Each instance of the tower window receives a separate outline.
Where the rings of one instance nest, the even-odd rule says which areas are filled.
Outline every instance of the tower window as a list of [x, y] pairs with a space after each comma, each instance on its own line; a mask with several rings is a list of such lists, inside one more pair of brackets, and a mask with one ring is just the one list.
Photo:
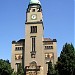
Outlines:
[[21, 60], [22, 58], [22, 54], [15, 54], [15, 60]]
[[37, 26], [31, 26], [31, 33], [37, 33]]
[[32, 12], [35, 12], [35, 9], [32, 9]]
[[21, 63], [16, 63], [17, 68], [17, 72], [19, 72], [19, 68], [21, 65]]
[[53, 46], [45, 46], [45, 49], [53, 49]]
[[52, 59], [53, 57], [53, 53], [45, 53], [45, 59]]
[[36, 36], [31, 36], [31, 52], [30, 52], [31, 54], [31, 58], [35, 58], [36, 50]]
[[35, 50], [35, 37], [32, 37], [32, 52], [36, 51]]
[[18, 51], [23, 50], [23, 47], [15, 47], [15, 51]]

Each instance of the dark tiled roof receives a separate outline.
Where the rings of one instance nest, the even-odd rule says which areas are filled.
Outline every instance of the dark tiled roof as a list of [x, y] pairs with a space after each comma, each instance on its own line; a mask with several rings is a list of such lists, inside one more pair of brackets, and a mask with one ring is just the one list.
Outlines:
[[25, 41], [25, 39], [21, 39], [17, 41], [14, 40], [13, 42], [12, 40], [12, 44], [19, 43], [24, 43]]
[[16, 42], [25, 42], [25, 39], [21, 39]]

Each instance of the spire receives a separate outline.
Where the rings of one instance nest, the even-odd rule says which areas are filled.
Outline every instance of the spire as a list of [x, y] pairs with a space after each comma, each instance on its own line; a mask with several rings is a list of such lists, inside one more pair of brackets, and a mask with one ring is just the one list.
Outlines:
[[30, 4], [40, 4], [40, 1], [38, 0], [30, 0]]

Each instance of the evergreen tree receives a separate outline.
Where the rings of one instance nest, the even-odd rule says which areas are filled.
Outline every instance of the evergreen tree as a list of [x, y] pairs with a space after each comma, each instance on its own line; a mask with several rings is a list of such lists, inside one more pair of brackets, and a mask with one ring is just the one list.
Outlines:
[[21, 64], [19, 64], [18, 68], [17, 75], [24, 75], [24, 72]]
[[72, 44], [68, 44], [66, 43], [63, 47], [62, 51], [61, 52], [60, 57], [58, 57], [58, 59], [57, 66], [56, 64], [59, 74], [60, 75], [75, 75], [74, 73], [75, 69], [75, 53], [74, 48]]
[[48, 61], [48, 74], [46, 75], [54, 75], [54, 71], [51, 60], [49, 63]]

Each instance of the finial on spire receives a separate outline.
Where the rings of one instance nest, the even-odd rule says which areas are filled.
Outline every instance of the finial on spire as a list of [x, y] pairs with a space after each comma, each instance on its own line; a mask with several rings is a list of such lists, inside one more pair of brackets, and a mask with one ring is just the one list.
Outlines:
[[41, 4], [39, 0], [30, 0], [30, 4]]

